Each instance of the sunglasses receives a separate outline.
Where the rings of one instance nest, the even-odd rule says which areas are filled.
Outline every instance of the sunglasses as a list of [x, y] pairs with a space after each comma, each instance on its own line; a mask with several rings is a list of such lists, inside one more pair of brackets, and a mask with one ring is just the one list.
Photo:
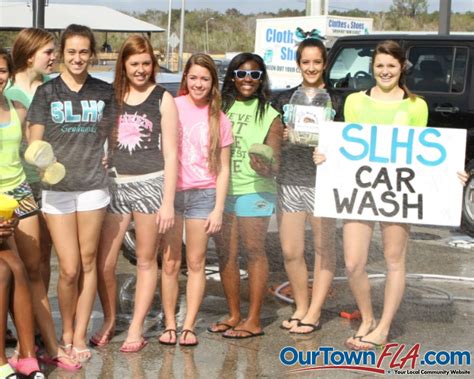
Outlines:
[[234, 70], [234, 76], [239, 79], [243, 79], [247, 77], [247, 76], [251, 76], [249, 77], [254, 80], [258, 80], [262, 77], [263, 71], [257, 70]]

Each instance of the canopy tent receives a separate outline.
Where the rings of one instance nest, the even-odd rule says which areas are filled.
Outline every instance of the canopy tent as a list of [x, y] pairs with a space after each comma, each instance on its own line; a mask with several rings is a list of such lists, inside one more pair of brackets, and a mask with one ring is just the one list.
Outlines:
[[[116, 32], [141, 32], [145, 33], [158, 32], [164, 32], [164, 29], [149, 23], [140, 20], [110, 8], [104, 6], [86, 5], [60, 4], [49, 4], [45, 9], [45, 29], [53, 31], [59, 31], [64, 29], [70, 24], [79, 24], [89, 26], [93, 31]], [[31, 7], [27, 5], [27, 1], [19, 2], [7, 2], [2, 0], [0, 3], [0, 30], [19, 30], [32, 26], [33, 12]]]

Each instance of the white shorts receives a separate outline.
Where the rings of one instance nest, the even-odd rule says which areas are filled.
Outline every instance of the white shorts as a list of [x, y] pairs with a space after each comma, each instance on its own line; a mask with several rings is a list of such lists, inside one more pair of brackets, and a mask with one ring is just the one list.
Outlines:
[[43, 213], [60, 215], [83, 211], [90, 211], [104, 208], [110, 203], [110, 198], [108, 188], [100, 189], [88, 191], [81, 191], [67, 192], [43, 190], [42, 193], [42, 209]]

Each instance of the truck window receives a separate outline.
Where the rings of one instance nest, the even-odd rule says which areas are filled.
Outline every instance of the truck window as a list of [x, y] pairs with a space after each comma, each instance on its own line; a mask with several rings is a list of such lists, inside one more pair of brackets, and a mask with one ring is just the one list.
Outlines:
[[329, 77], [330, 85], [336, 88], [359, 89], [369, 89], [374, 83], [372, 75], [371, 59], [374, 47], [366, 47], [362, 48], [348, 47], [340, 50], [331, 68], [330, 67]]
[[467, 48], [459, 47], [447, 47], [433, 46], [431, 47], [410, 47], [408, 54], [408, 59], [413, 65], [407, 78], [407, 83], [410, 89], [416, 92], [443, 92], [448, 93], [452, 92], [457, 93], [463, 92], [465, 83], [467, 63]]

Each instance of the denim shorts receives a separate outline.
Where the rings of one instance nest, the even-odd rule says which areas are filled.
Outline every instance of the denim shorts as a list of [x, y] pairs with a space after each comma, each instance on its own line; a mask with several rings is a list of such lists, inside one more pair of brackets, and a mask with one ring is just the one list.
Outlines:
[[187, 190], [176, 192], [174, 205], [176, 214], [182, 215], [185, 219], [206, 219], [215, 207], [216, 197], [216, 189], [190, 189], [192, 190]]
[[225, 213], [235, 213], [236, 216], [241, 217], [270, 217], [273, 213], [275, 208], [276, 196], [274, 193], [264, 192], [256, 193], [240, 195], [228, 195], [225, 204]]

